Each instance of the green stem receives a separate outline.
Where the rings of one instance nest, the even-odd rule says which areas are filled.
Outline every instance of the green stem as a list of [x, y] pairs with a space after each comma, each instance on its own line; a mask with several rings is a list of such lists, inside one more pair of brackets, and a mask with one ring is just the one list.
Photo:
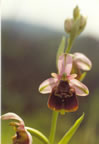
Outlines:
[[44, 135], [39, 131], [33, 128], [27, 127], [25, 127], [27, 130], [28, 131], [32, 134], [31, 135], [36, 137], [40, 140], [45, 144], [48, 144], [48, 140], [46, 136]]
[[78, 35], [80, 23], [80, 15], [78, 18], [74, 20], [74, 22], [70, 35], [68, 39], [68, 43], [66, 51], [66, 53], [69, 53], [72, 47], [74, 41]]
[[66, 53], [69, 53], [71, 49], [75, 38], [72, 38], [70, 35], [70, 38], [68, 40], [68, 45], [66, 49]]
[[54, 142], [55, 135], [56, 129], [57, 120], [59, 112], [53, 111], [52, 118], [51, 127], [49, 139], [49, 144], [53, 144]]

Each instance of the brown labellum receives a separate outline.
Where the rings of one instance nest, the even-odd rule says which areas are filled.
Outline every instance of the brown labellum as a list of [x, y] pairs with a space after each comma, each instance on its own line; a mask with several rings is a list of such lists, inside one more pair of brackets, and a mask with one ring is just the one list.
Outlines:
[[15, 136], [13, 138], [13, 144], [29, 144], [29, 139], [27, 133], [23, 130], [21, 131], [17, 131]]
[[59, 111], [63, 110], [67, 112], [72, 112], [77, 110], [78, 108], [78, 102], [77, 97], [73, 88], [70, 87], [68, 81], [60, 80], [59, 84], [57, 85], [59, 86], [54, 87], [51, 94], [50, 94], [48, 102], [48, 107], [52, 109], [53, 110]]

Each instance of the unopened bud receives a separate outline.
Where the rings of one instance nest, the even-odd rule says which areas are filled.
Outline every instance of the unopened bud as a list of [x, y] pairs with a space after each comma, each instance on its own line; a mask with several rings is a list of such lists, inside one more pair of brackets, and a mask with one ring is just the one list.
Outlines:
[[64, 23], [64, 28], [67, 33], [70, 33], [72, 29], [73, 25], [73, 19], [66, 19]]
[[83, 29], [85, 27], [86, 23], [87, 22], [86, 17], [82, 16], [80, 18], [80, 29]]
[[80, 10], [78, 6], [77, 5], [74, 9], [73, 14], [74, 19], [77, 19], [80, 15]]

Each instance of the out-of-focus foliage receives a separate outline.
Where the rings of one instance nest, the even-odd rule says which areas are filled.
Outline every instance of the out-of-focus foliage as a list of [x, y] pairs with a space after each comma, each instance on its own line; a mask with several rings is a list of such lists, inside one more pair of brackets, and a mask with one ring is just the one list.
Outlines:
[[[24, 118], [27, 125], [38, 129], [45, 133], [45, 135], [49, 135], [50, 126], [51, 112], [47, 107], [47, 102], [48, 96], [39, 94], [38, 89], [39, 84], [44, 80], [49, 77], [51, 72], [57, 72], [56, 65], [56, 53], [60, 43], [61, 39], [64, 34], [50, 29], [39, 26], [32, 25], [21, 22], [9, 21], [2, 21], [2, 113], [10, 112], [14, 112]], [[73, 46], [72, 52], [82, 52], [86, 54], [91, 60], [93, 64], [92, 71], [88, 72], [87, 76], [83, 82], [89, 87], [90, 93], [88, 97], [79, 97], [80, 105], [78, 112], [66, 114], [66, 116], [60, 116], [58, 123], [57, 134], [56, 132], [57, 138], [58, 142], [65, 132], [74, 122], [81, 114], [84, 110], [85, 114], [85, 119], [83, 122], [82, 126], [78, 131], [75, 136], [70, 143], [73, 144], [98, 144], [99, 122], [98, 110], [99, 96], [98, 97], [99, 91], [98, 92], [99, 82], [99, 70], [98, 66], [99, 58], [99, 38], [95, 39], [94, 37], [90, 36], [79, 37]], [[9, 127], [7, 122], [2, 122], [2, 144], [11, 144], [10, 138], [13, 134], [13, 130]], [[34, 138], [35, 144], [39, 144], [41, 143]]]

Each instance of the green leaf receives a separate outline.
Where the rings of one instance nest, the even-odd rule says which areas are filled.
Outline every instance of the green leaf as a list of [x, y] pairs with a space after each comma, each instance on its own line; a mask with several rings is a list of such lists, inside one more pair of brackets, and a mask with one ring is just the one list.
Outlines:
[[77, 119], [75, 123], [74, 124], [64, 136], [59, 142], [58, 144], [68, 144], [69, 140], [70, 141], [72, 137], [73, 136], [80, 125], [84, 118], [84, 112], [81, 117]]
[[46, 136], [39, 131], [33, 128], [28, 127], [24, 127], [28, 130], [27, 131], [31, 133], [31, 135], [36, 137], [45, 144], [48, 144], [48, 140]]
[[83, 72], [82, 75], [81, 75], [79, 80], [82, 81], [83, 81], [87, 73], [88, 72]]
[[58, 67], [58, 60], [59, 56], [63, 54], [64, 52], [65, 46], [65, 42], [66, 38], [63, 36], [60, 44], [57, 52], [56, 59], [56, 64]]

